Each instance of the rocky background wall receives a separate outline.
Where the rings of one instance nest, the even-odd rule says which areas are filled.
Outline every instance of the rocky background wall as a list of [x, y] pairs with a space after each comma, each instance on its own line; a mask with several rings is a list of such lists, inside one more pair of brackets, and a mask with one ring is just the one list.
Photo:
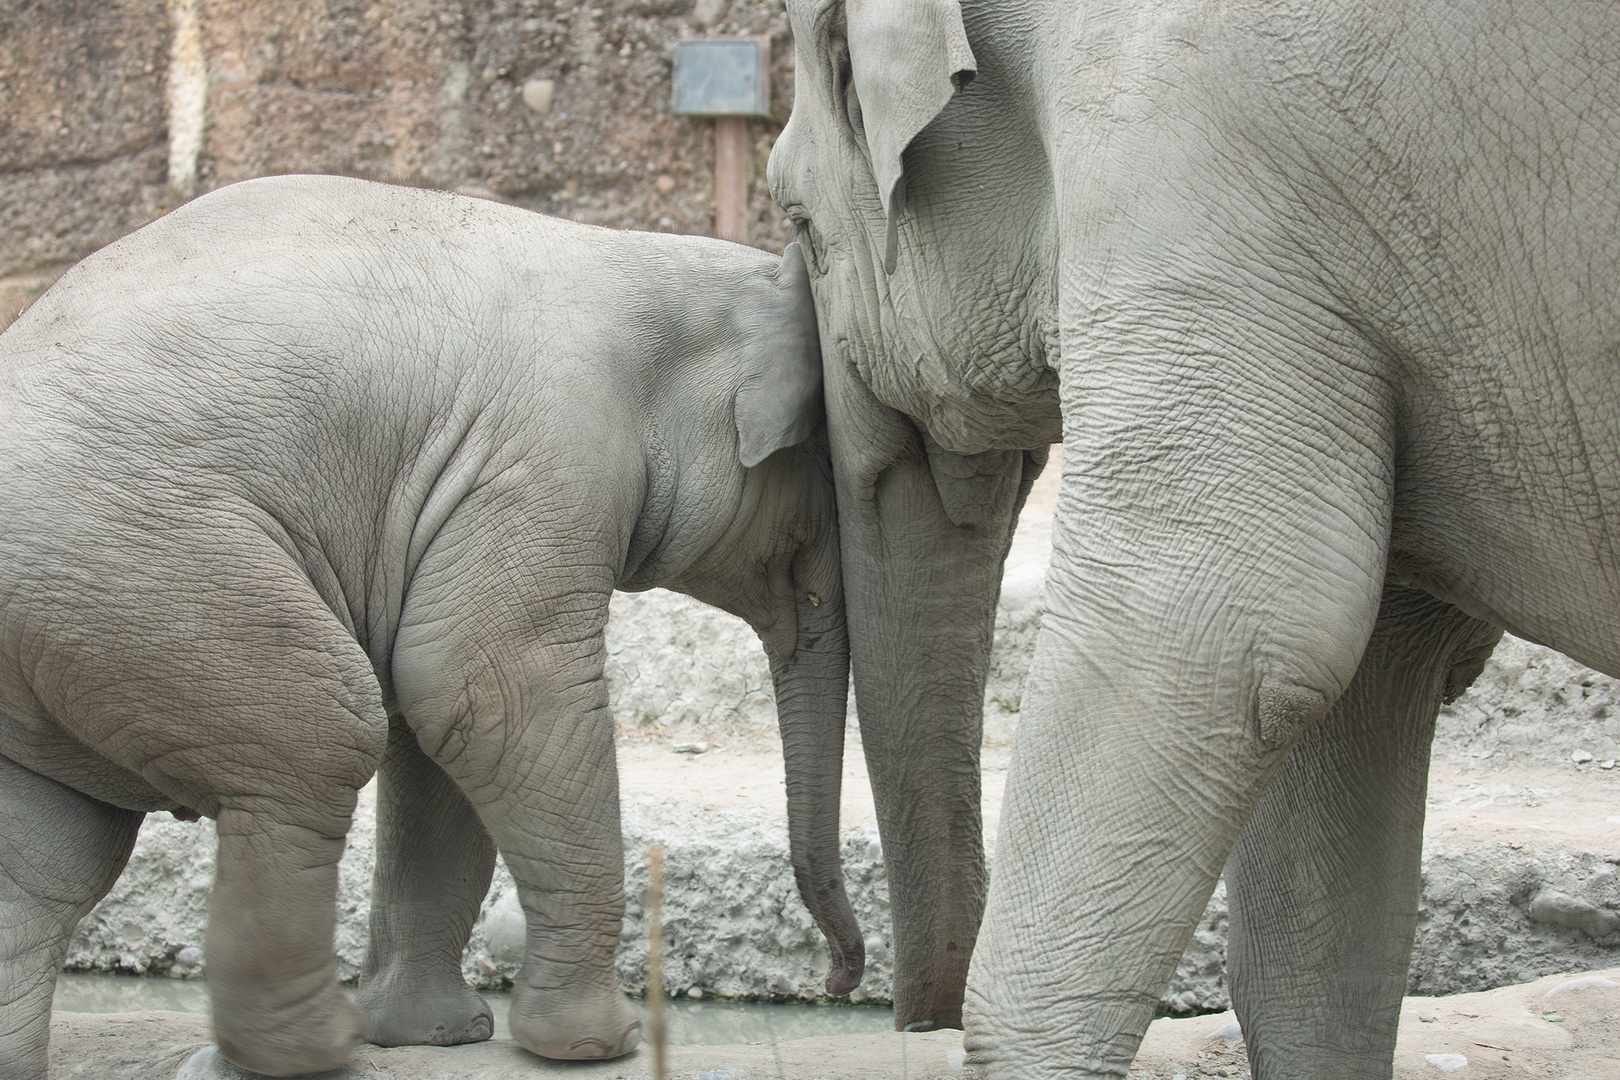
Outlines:
[[609, 227], [713, 234], [714, 122], [675, 115], [670, 107], [673, 47], [681, 38], [713, 34], [770, 36], [773, 120], [751, 120], [750, 243], [780, 251], [792, 231], [764, 188], [764, 159], [792, 103], [792, 52], [785, 14], [774, 0], [461, 0], [11, 0], [0, 7], [0, 327], [74, 261], [196, 194], [249, 177], [300, 172], [337, 173], [461, 191]]

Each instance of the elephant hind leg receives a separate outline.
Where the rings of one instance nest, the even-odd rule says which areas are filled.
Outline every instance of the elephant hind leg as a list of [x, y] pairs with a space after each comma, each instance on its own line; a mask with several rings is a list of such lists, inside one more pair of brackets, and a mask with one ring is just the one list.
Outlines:
[[47, 1074], [47, 1045], [51, 1004], [58, 974], [75, 927], [111, 887], [124, 868], [144, 814], [105, 804], [0, 757], [0, 1078], [7, 1080], [44, 1080]]
[[[215, 1037], [231, 1062], [263, 1074], [290, 1075], [334, 1067], [359, 1043], [363, 1020], [338, 983], [333, 945], [339, 861], [360, 787], [373, 776], [386, 742], [386, 720], [380, 687], [367, 655], [277, 543], [249, 528], [229, 532], [211, 523], [165, 535], [162, 550], [123, 552], [101, 579], [114, 583], [94, 607], [78, 611], [68, 634], [51, 628], [53, 659], [34, 690], [60, 724], [97, 752], [144, 777], [168, 797], [216, 818], [218, 846], [207, 933], [207, 973]], [[74, 653], [74, 640], [111, 644]]]
[[1354, 680], [1325, 719], [1304, 733], [1243, 830], [1227, 871], [1231, 921], [1227, 969], [1255, 1077], [1261, 1080], [1330, 1076], [1378, 1080], [1389, 1077], [1421, 889], [1420, 863], [1430, 745], [1438, 709], [1452, 684], [1472, 677], [1458, 665], [1471, 666], [1500, 638], [1500, 632], [1423, 593], [1386, 583], [1378, 623]]
[[[293, 1075], [333, 1068], [363, 1039], [364, 1019], [338, 982], [334, 947], [338, 869], [359, 788], [371, 777], [383, 752], [386, 720], [377, 683], [359, 647], [328, 614], [290, 635], [239, 632], [231, 646], [259, 660], [251, 692], [213, 706], [221, 741], [210, 762], [199, 762], [192, 774], [217, 806], [218, 851], [207, 933], [207, 970], [215, 1036], [226, 1057], [238, 1066], [269, 1075]], [[193, 695], [197, 687], [180, 686], [180, 715], [199, 716], [207, 705]]]
[[488, 1040], [494, 1028], [490, 1006], [464, 982], [461, 957], [492, 877], [496, 849], [479, 817], [458, 786], [422, 750], [404, 719], [396, 717], [390, 725], [389, 745], [378, 775], [377, 850], [368, 945], [355, 1000], [367, 1017], [367, 1040], [378, 1045], [453, 1045]]

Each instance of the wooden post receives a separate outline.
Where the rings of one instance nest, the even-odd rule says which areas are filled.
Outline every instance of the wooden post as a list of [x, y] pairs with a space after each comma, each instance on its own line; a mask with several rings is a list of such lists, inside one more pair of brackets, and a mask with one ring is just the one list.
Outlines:
[[716, 236], [741, 243], [747, 241], [748, 199], [748, 122], [745, 116], [718, 116], [715, 122], [715, 148]]

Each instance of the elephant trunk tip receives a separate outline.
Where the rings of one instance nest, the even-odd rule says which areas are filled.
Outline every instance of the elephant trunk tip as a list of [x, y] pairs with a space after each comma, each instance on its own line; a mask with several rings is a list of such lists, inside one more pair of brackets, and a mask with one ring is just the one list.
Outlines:
[[823, 927], [832, 955], [832, 963], [824, 984], [826, 991], [830, 996], [839, 997], [849, 994], [860, 984], [864, 973], [864, 942], [857, 936], [852, 938]]

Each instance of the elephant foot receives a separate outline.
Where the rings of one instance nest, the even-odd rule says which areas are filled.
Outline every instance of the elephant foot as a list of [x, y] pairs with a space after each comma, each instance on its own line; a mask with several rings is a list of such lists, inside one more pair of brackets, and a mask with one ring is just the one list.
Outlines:
[[215, 997], [214, 1033], [222, 1053], [229, 1062], [251, 1072], [269, 1076], [289, 1076], [329, 1070], [341, 1065], [363, 1038], [364, 1017], [334, 981], [299, 1005], [295, 1011], [223, 1008], [217, 993]]
[[604, 993], [585, 995], [572, 988], [541, 990], [519, 984], [515, 989], [509, 1019], [513, 1037], [523, 1047], [542, 1057], [564, 1060], [591, 1060], [616, 1058], [633, 1051], [641, 1041], [641, 1022], [619, 991], [610, 989]]
[[493, 1032], [493, 1012], [486, 1001], [458, 978], [453, 986], [427, 987], [406, 984], [405, 980], [382, 977], [367, 979], [356, 993], [356, 1002], [366, 1019], [365, 1039], [370, 1043], [381, 1046], [429, 1045], [452, 1046], [489, 1040]]

